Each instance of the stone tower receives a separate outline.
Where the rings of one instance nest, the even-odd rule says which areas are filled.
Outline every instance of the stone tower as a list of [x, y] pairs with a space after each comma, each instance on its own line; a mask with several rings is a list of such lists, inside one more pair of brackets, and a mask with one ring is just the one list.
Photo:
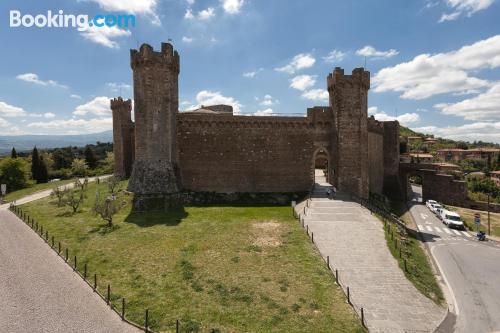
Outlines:
[[125, 101], [120, 97], [110, 100], [111, 111], [112, 109], [113, 127], [113, 136], [114, 144], [113, 148], [115, 164], [114, 170], [114, 174], [116, 177], [123, 178], [130, 177], [134, 155], [134, 130], [131, 118], [132, 103], [130, 99]]
[[174, 50], [172, 44], [162, 42], [161, 51], [156, 53], [150, 45], [143, 44], [139, 51], [131, 49], [131, 65], [133, 72], [135, 115], [135, 160], [131, 177], [129, 183], [129, 191], [139, 195], [166, 195], [179, 192], [179, 186], [176, 174], [177, 155], [176, 148], [176, 127], [178, 108], [178, 77], [180, 69], [180, 64], [178, 52]]
[[334, 128], [332, 142], [332, 151], [334, 183], [340, 191], [351, 194], [358, 197], [367, 199], [369, 195], [368, 152], [368, 133], [367, 129], [368, 115], [367, 108], [368, 92], [370, 85], [370, 73], [362, 68], [353, 69], [352, 75], [344, 75], [344, 70], [337, 67], [327, 78], [327, 83], [329, 94], [330, 105], [333, 111], [334, 121]]

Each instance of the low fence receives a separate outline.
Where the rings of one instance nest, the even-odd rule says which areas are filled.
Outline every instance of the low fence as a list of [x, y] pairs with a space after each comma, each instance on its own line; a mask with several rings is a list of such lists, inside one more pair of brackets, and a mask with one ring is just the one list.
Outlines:
[[[98, 289], [98, 275], [88, 276], [88, 266], [86, 262], [83, 266], [83, 271], [81, 265], [78, 267], [78, 260], [77, 256], [70, 257], [70, 248], [63, 248], [60, 241], [56, 241], [54, 237], [49, 234], [49, 231], [37, 222], [19, 207], [11, 204], [9, 209], [31, 228], [37, 235], [41, 237], [50, 248], [55, 251], [58, 256], [63, 259], [66, 264], [71, 267], [76, 274], [81, 277], [84, 281], [104, 302], [125, 322], [147, 333], [157, 333], [149, 328], [149, 324], [151, 321], [151, 317], [148, 309], [145, 310], [144, 315], [144, 325], [141, 325], [127, 318], [126, 313], [126, 298], [121, 298], [121, 307], [115, 306], [112, 301], [112, 289], [110, 284], [107, 284], [106, 293], [102, 294]], [[180, 333], [180, 321], [176, 319], [175, 329], [176, 333]]]

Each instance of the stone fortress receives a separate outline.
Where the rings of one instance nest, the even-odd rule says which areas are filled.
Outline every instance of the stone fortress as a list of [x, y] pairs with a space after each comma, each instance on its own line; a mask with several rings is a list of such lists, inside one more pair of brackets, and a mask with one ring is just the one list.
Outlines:
[[246, 116], [233, 114], [233, 107], [224, 105], [204, 106], [197, 110], [179, 113], [178, 78], [180, 70], [180, 56], [170, 43], [163, 43], [159, 52], [144, 43], [139, 50], [131, 50], [131, 66], [133, 71], [135, 124], [131, 121], [132, 102], [117, 98], [112, 100], [115, 162], [115, 174], [120, 177], [130, 177], [129, 190], [139, 197], [175, 197], [184, 192], [197, 193], [262, 195], [306, 193], [314, 186], [314, 172], [316, 160], [320, 155], [324, 160], [328, 179], [341, 192], [366, 199], [370, 192], [389, 195], [400, 192], [399, 167], [399, 125], [396, 121], [380, 122], [368, 116], [367, 108], [370, 73], [361, 68], [354, 69], [350, 76], [338, 67], [328, 77], [329, 106], [318, 106], [307, 109], [307, 117]]

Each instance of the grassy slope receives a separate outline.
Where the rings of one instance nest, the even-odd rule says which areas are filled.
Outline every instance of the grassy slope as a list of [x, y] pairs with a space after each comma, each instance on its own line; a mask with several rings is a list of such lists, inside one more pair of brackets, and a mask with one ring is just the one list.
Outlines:
[[62, 180], [56, 182], [40, 184], [30, 184], [29, 187], [9, 193], [3, 198], [4, 200], [9, 202], [37, 192], [45, 190], [55, 188], [53, 187], [64, 185], [73, 181], [71, 180]]
[[[481, 211], [464, 208], [458, 207], [448, 206], [451, 210], [455, 211], [460, 214], [466, 225], [469, 230], [476, 231], [476, 226], [474, 223], [474, 213], [481, 213], [481, 225], [480, 229], [487, 232], [488, 220], [487, 216], [488, 216], [486, 211]], [[500, 213], [490, 213], [491, 234], [495, 236], [500, 236]]]
[[[217, 328], [224, 332], [363, 332], [358, 319], [347, 304], [341, 290], [334, 283], [331, 275], [317, 252], [292, 216], [290, 207], [191, 207], [167, 213], [131, 213], [130, 198], [124, 198], [129, 203], [116, 218], [115, 229], [109, 233], [100, 220], [90, 212], [93, 200], [87, 200], [82, 212], [72, 215], [68, 207], [57, 207], [49, 198], [22, 206], [39, 223], [66, 246], [70, 248], [70, 258], [77, 254], [80, 270], [87, 261], [90, 274], [99, 273], [99, 288], [104, 294], [107, 283], [111, 283], [114, 303], [121, 309], [120, 297], [127, 298], [127, 317], [143, 325], [144, 309], [150, 308], [151, 328], [161, 331], [172, 331], [175, 327], [175, 319], [181, 319], [183, 331], [197, 327], [201, 333]], [[97, 186], [104, 192], [104, 185], [90, 184], [87, 196], [92, 198]]]
[[[408, 234], [407, 241], [407, 246], [402, 250], [400, 258], [401, 236], [398, 234], [396, 226], [388, 224], [385, 228], [385, 235], [388, 247], [393, 255], [398, 261], [400, 267], [404, 272], [406, 276], [415, 286], [420, 292], [438, 304], [443, 305], [444, 297], [435, 276], [428, 258], [421, 246], [419, 241]], [[405, 272], [404, 259], [406, 258], [406, 266], [407, 268]]]

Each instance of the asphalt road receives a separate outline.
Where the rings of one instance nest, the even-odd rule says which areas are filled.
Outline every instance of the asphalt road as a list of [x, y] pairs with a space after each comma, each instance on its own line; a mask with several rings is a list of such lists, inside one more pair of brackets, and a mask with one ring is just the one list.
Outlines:
[[445, 281], [451, 290], [450, 301], [451, 309], [457, 316], [453, 332], [462, 333], [483, 333], [500, 331], [500, 245], [495, 242], [478, 242], [474, 233], [450, 229], [439, 220], [421, 201], [421, 189], [414, 186], [414, 198], [411, 204], [410, 211], [424, 240], [427, 244], [434, 259]]

